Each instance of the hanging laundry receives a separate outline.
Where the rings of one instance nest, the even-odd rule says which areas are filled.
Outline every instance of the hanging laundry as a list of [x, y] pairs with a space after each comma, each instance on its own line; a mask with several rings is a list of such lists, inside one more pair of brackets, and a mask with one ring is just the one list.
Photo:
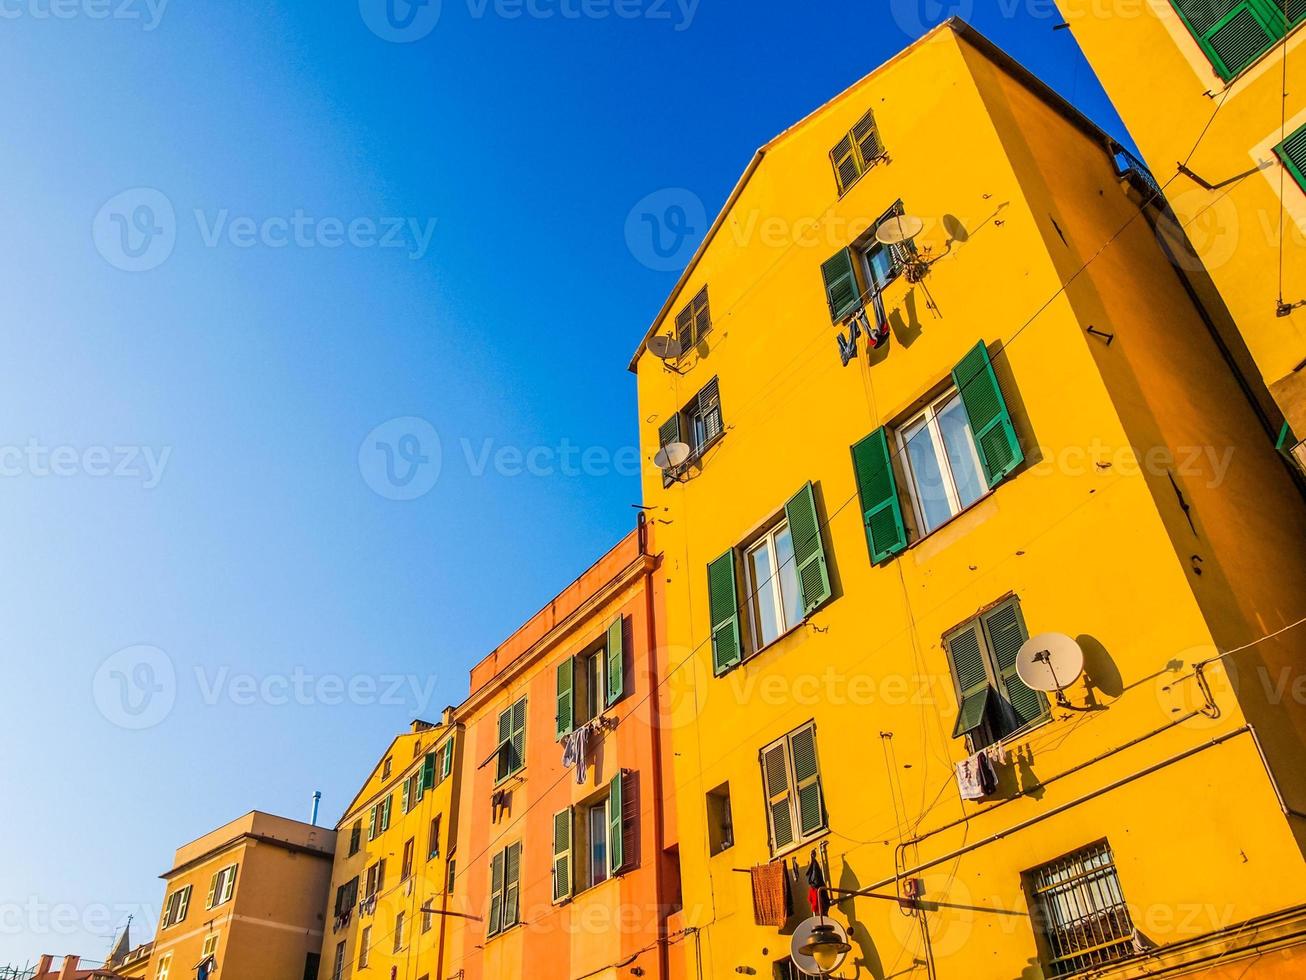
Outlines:
[[981, 751], [976, 755], [975, 759], [979, 773], [979, 782], [984, 796], [989, 796], [996, 792], [998, 784], [997, 774], [987, 751]]
[[753, 867], [750, 872], [751, 876], [755, 924], [778, 928], [783, 927], [788, 917], [786, 893], [788, 892], [788, 881], [783, 860]]
[[956, 773], [959, 790], [962, 800], [981, 800], [987, 795], [982, 786], [977, 756], [971, 756], [956, 764]]
[[823, 917], [829, 913], [830, 901], [828, 886], [823, 869], [813, 850], [806, 873], [806, 879], [809, 886], [808, 901], [814, 915]]

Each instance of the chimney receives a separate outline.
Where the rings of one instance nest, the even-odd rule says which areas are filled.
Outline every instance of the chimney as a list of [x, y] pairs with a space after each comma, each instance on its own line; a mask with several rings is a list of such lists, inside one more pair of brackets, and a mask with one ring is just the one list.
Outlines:
[[36, 980], [40, 980], [50, 972], [53, 960], [53, 956], [49, 954], [43, 954], [40, 959], [39, 963], [37, 967], [35, 976]]
[[76, 955], [66, 955], [63, 964], [58, 976], [58, 980], [73, 980], [81, 959]]

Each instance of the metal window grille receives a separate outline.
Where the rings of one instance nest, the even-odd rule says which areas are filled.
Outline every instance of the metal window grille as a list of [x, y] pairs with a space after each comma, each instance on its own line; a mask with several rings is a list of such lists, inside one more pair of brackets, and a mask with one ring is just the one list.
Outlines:
[[1109, 843], [1101, 842], [1034, 870], [1030, 877], [1039, 915], [1039, 925], [1049, 948], [1048, 976], [1064, 977], [1130, 957], [1136, 952], [1135, 931], [1123, 895]]

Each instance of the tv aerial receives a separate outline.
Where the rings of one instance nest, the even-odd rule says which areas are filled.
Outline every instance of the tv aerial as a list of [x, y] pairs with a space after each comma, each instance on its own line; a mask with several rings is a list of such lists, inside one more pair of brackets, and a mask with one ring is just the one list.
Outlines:
[[1084, 670], [1084, 654], [1078, 643], [1072, 637], [1059, 633], [1045, 633], [1030, 638], [1021, 646], [1016, 659], [1016, 668], [1019, 678], [1032, 690], [1056, 694], [1057, 703], [1065, 708], [1070, 706], [1064, 690], [1080, 678]]

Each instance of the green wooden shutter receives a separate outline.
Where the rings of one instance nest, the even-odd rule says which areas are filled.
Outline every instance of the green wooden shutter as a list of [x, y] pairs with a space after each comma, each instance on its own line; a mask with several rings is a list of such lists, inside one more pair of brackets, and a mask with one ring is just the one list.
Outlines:
[[619, 770], [610, 783], [608, 810], [608, 850], [610, 866], [610, 874], [615, 875], [625, 867], [624, 842], [624, 774]]
[[953, 370], [953, 379], [961, 395], [989, 488], [994, 487], [1025, 459], [986, 347], [982, 341]]
[[1016, 717], [1017, 724], [1021, 727], [1044, 716], [1050, 708], [1044, 695], [1031, 689], [1019, 678], [1016, 668], [1017, 653], [1028, 637], [1017, 603], [1014, 599], [984, 615], [984, 625], [989, 644], [1001, 681], [1003, 692]]
[[451, 737], [445, 744], [444, 755], [441, 773], [441, 779], [448, 778], [452, 772], [454, 757], [454, 739]]
[[790, 754], [792, 759], [800, 836], [804, 838], [824, 828], [825, 820], [822, 789], [816, 750], [814, 726], [808, 725], [789, 736]]
[[959, 700], [959, 713], [954, 727], [953, 738], [959, 737], [977, 729], [984, 720], [992, 690], [985, 664], [980, 624], [976, 620], [948, 637], [945, 641]]
[[813, 485], [809, 482], [784, 506], [791, 536], [798, 581], [803, 600], [804, 615], [809, 615], [831, 597], [831, 587], [829, 573], [815, 501]]
[[412, 783], [411, 779], [405, 779], [401, 788], [401, 813], [407, 813], [410, 808], [412, 792]]
[[606, 703], [609, 708], [625, 695], [624, 675], [624, 617], [619, 616], [610, 626], [607, 633], [606, 650], [607, 680]]
[[505, 852], [503, 904], [503, 924], [505, 928], [518, 924], [520, 917], [519, 901], [520, 893], [519, 882], [522, 844], [518, 842], [509, 846]]
[[887, 429], [881, 428], [853, 447], [851, 452], [872, 563], [877, 564], [904, 550], [909, 543], [892, 460], [888, 446]]
[[511, 707], [501, 713], [498, 720], [498, 742], [500, 746], [497, 759], [496, 774], [496, 780], [500, 781], [512, 774], [512, 749], [511, 745], [512, 725], [512, 711]]
[[512, 730], [511, 739], [512, 767], [511, 772], [515, 773], [523, 768], [525, 764], [524, 747], [526, 720], [526, 701], [524, 697], [512, 707]]
[[[658, 431], [659, 449], [663, 448], [672, 443], [682, 442], [680, 413], [676, 412], [661, 425]], [[666, 487], [674, 481], [675, 477], [672, 469], [663, 469], [663, 482]]]
[[694, 324], [692, 304], [686, 304], [678, 313], [675, 321], [677, 339], [682, 353], [686, 353], [692, 348], [694, 343], [693, 330]]
[[788, 741], [784, 739], [763, 751], [761, 762], [764, 788], [767, 804], [768, 824], [773, 852], [777, 852], [793, 844], [795, 840], [795, 823], [789, 783]]
[[382, 805], [381, 816], [381, 831], [388, 830], [390, 825], [393, 793], [387, 795]]
[[709, 610], [712, 627], [712, 642], [714, 671], [717, 676], [742, 661], [742, 650], [734, 553], [733, 549], [708, 565]]
[[492, 859], [491, 874], [491, 889], [490, 906], [488, 922], [488, 935], [494, 936], [503, 930], [503, 901], [505, 852], [496, 853]]
[[883, 153], [883, 148], [877, 126], [872, 113], [868, 112], [853, 128], [850, 135], [857, 148], [863, 172], [871, 167], [874, 163]]
[[1285, 33], [1281, 0], [1172, 0], [1173, 4], [1221, 77], [1230, 81], [1274, 45]]
[[436, 772], [436, 753], [432, 752], [427, 754], [424, 760], [421, 775], [421, 783], [423, 791], [433, 789], [436, 782], [435, 776]]
[[829, 310], [833, 321], [837, 322], [859, 308], [861, 299], [854, 269], [854, 264], [851, 249], [843, 248], [821, 266]]
[[376, 837], [377, 827], [377, 806], [373, 805], [369, 810], [368, 825], [368, 840], [371, 841]]
[[1302, 190], [1306, 192], [1306, 126], [1303, 126], [1274, 149], [1276, 153]]
[[556, 707], [555, 726], [556, 736], [560, 738], [572, 732], [575, 726], [574, 709], [574, 659], [569, 656], [558, 664], [556, 671]]
[[830, 155], [834, 170], [840, 195], [846, 192], [856, 181], [862, 172], [859, 162], [851, 133], [843, 138], [831, 151]]
[[571, 854], [572, 848], [572, 830], [574, 815], [573, 808], [569, 807], [555, 814], [553, 820], [552, 870], [553, 883], [552, 900], [556, 904], [572, 896]]
[[217, 892], [218, 882], [220, 873], [215, 873], [211, 878], [210, 886], [208, 891], [206, 903], [206, 909], [213, 909]]

